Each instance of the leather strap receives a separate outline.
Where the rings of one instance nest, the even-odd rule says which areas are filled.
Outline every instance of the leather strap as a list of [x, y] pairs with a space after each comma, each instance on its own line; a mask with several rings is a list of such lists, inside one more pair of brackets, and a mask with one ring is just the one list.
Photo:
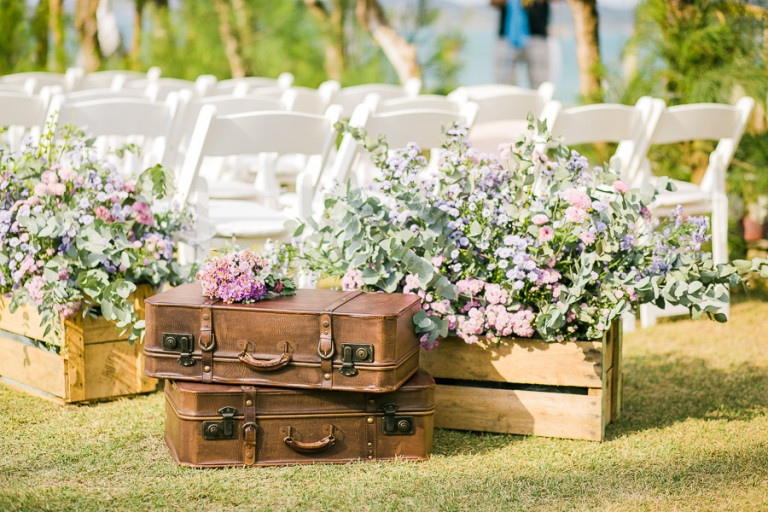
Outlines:
[[244, 404], [244, 421], [243, 428], [244, 450], [243, 460], [245, 465], [253, 465], [256, 461], [256, 448], [258, 428], [256, 424], [256, 388], [251, 386], [243, 386], [244, 396], [245, 400]]
[[320, 338], [318, 344], [318, 354], [320, 358], [321, 386], [321, 390], [331, 390], [333, 387], [333, 360], [336, 352], [332, 329], [332, 312], [363, 293], [364, 292], [358, 290], [353, 293], [349, 294], [330, 304], [324, 312], [320, 316]]
[[202, 382], [210, 384], [213, 380], [213, 352], [215, 348], [215, 340], [212, 327], [213, 323], [213, 312], [211, 307], [201, 307], [201, 331], [198, 343], [201, 350], [202, 374]]
[[365, 452], [367, 460], [376, 460], [377, 456], [377, 435], [378, 431], [377, 426], [377, 417], [366, 407], [367, 414], [365, 420], [366, 420], [365, 427]]

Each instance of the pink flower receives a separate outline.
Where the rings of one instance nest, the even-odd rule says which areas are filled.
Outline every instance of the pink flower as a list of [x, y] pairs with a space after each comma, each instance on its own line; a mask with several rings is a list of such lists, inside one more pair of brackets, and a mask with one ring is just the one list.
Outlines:
[[41, 181], [46, 184], [49, 185], [53, 185], [57, 183], [58, 181], [58, 177], [55, 172], [50, 171], [46, 171], [42, 173], [41, 177]]
[[510, 158], [511, 150], [511, 143], [505, 143], [499, 145], [497, 149], [499, 153], [499, 157], [502, 162], [506, 161]]
[[596, 239], [596, 238], [595, 234], [588, 232], [583, 232], [580, 236], [580, 238], [584, 243], [588, 245], [594, 243]]
[[136, 221], [141, 224], [144, 224], [151, 227], [154, 223], [154, 219], [151, 210], [150, 206], [145, 203], [136, 201], [132, 206], [132, 210], [136, 215]]
[[501, 286], [497, 284], [492, 284], [490, 283], [485, 285], [485, 299], [488, 303], [493, 304], [506, 304], [508, 298], [507, 291], [501, 288]]
[[132, 193], [135, 191], [135, 185], [133, 182], [125, 181], [122, 188], [125, 191]]
[[566, 209], [565, 214], [568, 221], [576, 223], [581, 223], [585, 221], [587, 217], [587, 213], [582, 209], [575, 206], [571, 206]]
[[74, 175], [74, 170], [69, 167], [64, 167], [59, 170], [59, 177], [64, 181], [69, 181], [72, 176]]
[[402, 292], [407, 294], [414, 293], [421, 288], [420, 280], [418, 275], [408, 274], [405, 278], [405, 285]]
[[629, 186], [624, 182], [620, 180], [615, 180], [612, 185], [619, 192], [623, 194], [629, 191]]
[[48, 185], [47, 185], [43, 183], [39, 183], [34, 186], [33, 193], [37, 196], [42, 196], [47, 194], [49, 189]]
[[540, 241], [545, 242], [553, 240], [554, 236], [554, 230], [549, 226], [544, 226], [539, 229], [538, 237]]
[[109, 210], [103, 206], [99, 206], [94, 209], [94, 214], [99, 218], [107, 222], [112, 222], [113, 220]]
[[589, 196], [585, 193], [577, 189], [569, 189], [565, 191], [564, 190], [563, 195], [564, 199], [571, 205], [582, 210], [587, 210], [592, 207], [592, 202]]
[[352, 291], [360, 289], [364, 284], [361, 278], [362, 273], [360, 270], [352, 269], [347, 271], [343, 277], [341, 282], [342, 290], [347, 291]]
[[66, 190], [66, 185], [62, 183], [56, 183], [51, 186], [51, 190], [53, 194], [57, 196], [61, 196], [65, 194]]
[[550, 220], [549, 219], [546, 215], [542, 214], [535, 214], [531, 219], [532, 223], [536, 225], [541, 225], [546, 223]]

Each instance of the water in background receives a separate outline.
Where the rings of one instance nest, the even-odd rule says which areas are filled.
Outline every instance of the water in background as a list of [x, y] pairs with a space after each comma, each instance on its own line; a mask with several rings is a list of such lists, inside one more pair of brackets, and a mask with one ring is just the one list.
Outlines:
[[[466, 42], [461, 54], [463, 66], [458, 78], [460, 86], [495, 82], [495, 50], [497, 39], [498, 11], [490, 5], [490, 0], [485, 3], [452, 1], [436, 1], [431, 5], [441, 11], [438, 27], [461, 27]], [[550, 33], [557, 43], [560, 65], [554, 81], [556, 86], [555, 98], [567, 105], [578, 103], [578, 66], [576, 60], [576, 44], [570, 7], [562, 0], [552, 3], [550, 26]], [[601, 60], [611, 74], [621, 74], [622, 62], [621, 53], [633, 30], [635, 1], [628, 0], [624, 2], [614, 1], [609, 5], [598, 1]], [[524, 67], [517, 68], [518, 85], [528, 87], [529, 83]]]

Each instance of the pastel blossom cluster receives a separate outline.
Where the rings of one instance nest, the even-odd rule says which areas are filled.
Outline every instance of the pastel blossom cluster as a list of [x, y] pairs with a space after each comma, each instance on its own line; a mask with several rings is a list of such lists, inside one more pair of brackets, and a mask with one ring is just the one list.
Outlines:
[[[679, 208], [666, 218], [653, 218], [648, 207], [657, 190], [632, 188], [607, 166], [591, 167], [584, 156], [552, 143], [549, 133], [532, 130], [517, 142], [500, 147], [499, 155], [481, 153], [467, 142], [465, 127], [455, 126], [446, 131], [446, 140], [437, 169], [430, 168], [417, 145], [391, 150], [384, 144], [371, 155], [381, 171], [372, 188], [338, 192], [326, 213], [325, 222], [316, 232], [317, 260], [324, 260], [324, 270], [340, 272], [345, 289], [359, 288], [419, 294], [423, 307], [415, 322], [425, 347], [433, 347], [442, 336], [457, 335], [469, 343], [496, 343], [507, 336], [538, 337], [552, 341], [600, 338], [622, 314], [659, 297], [662, 282], [683, 265], [686, 254], [702, 255], [699, 261], [708, 261], [703, 249], [709, 238], [707, 217], [685, 217]], [[361, 235], [370, 239], [372, 243], [360, 242]]]
[[292, 279], [284, 275], [274, 272], [268, 260], [262, 258], [256, 253], [246, 250], [240, 251], [227, 251], [221, 255], [215, 255], [207, 260], [195, 277], [201, 281], [202, 295], [214, 299], [220, 299], [227, 303], [241, 302], [245, 303], [258, 301], [270, 294], [285, 295], [293, 293], [295, 289]]
[[54, 141], [51, 128], [37, 144], [29, 141], [16, 153], [0, 146], [0, 291], [12, 297], [12, 307], [27, 301], [37, 305], [41, 312], [66, 318], [85, 306], [97, 312], [104, 302], [109, 302], [109, 310], [127, 322], [133, 317], [123, 308], [134, 307], [123, 290], [133, 289], [132, 285], [146, 283], [153, 286], [178, 281], [183, 275], [182, 269], [173, 262], [174, 233], [190, 228], [193, 221], [192, 214], [184, 208], [171, 207], [153, 187], [166, 179], [169, 171], [157, 167], [133, 176], [123, 175], [86, 142], [85, 135], [73, 130], [63, 144]]

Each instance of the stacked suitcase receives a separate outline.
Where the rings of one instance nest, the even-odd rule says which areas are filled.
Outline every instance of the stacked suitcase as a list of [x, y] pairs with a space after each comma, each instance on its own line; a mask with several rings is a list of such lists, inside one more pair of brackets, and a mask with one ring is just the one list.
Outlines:
[[229, 304], [202, 296], [200, 284], [186, 284], [146, 299], [145, 375], [165, 379], [166, 443], [179, 464], [200, 467], [269, 465], [364, 460], [423, 460], [431, 454], [434, 401], [434, 380], [419, 367], [419, 345], [411, 322], [421, 303], [415, 295], [350, 292], [327, 290], [298, 290], [296, 295], [272, 298], [249, 304]]

